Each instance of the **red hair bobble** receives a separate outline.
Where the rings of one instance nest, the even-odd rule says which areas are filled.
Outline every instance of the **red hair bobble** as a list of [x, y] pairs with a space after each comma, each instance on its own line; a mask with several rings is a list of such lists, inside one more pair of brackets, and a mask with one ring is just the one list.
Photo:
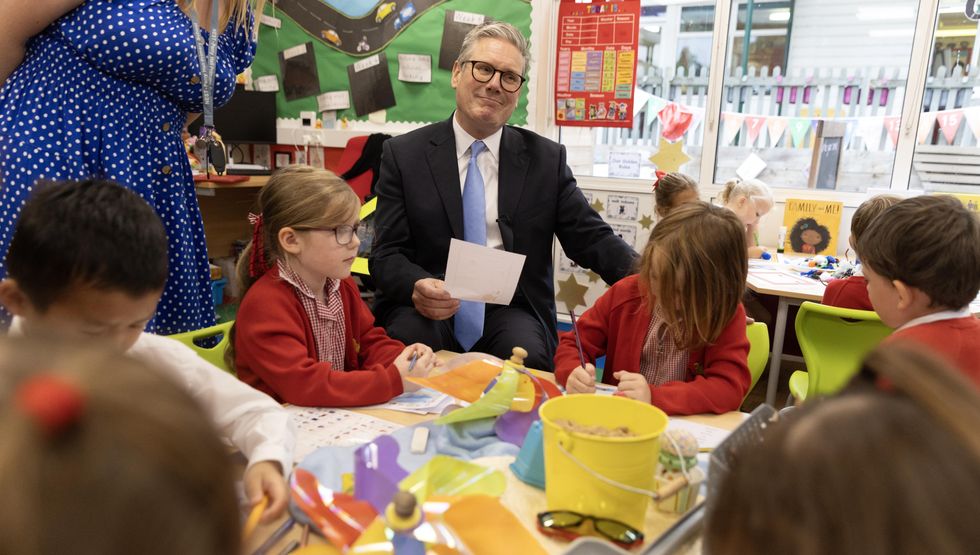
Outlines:
[[83, 412], [85, 403], [83, 395], [77, 386], [62, 378], [51, 374], [42, 374], [30, 378], [20, 384], [15, 393], [14, 401], [18, 409], [34, 421], [48, 437], [55, 437], [76, 423]]
[[667, 173], [660, 170], [655, 170], [656, 179], [653, 184], [653, 190], [656, 190], [658, 186], [660, 181]]

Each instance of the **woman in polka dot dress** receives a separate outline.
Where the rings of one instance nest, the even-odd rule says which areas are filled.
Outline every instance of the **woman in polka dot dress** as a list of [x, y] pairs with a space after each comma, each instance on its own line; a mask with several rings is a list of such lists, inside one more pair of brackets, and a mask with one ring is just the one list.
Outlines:
[[[197, 10], [204, 38], [208, 39], [211, 10], [210, 0], [87, 0], [28, 41], [25, 57], [0, 90], [0, 253], [6, 253], [20, 209], [38, 179], [77, 179], [95, 176], [115, 180], [133, 189], [155, 208], [169, 233], [170, 275], [150, 331], [168, 334], [205, 327], [215, 322], [204, 232], [190, 167], [180, 136], [188, 114], [202, 111], [201, 76], [189, 10]], [[214, 88], [214, 106], [225, 104], [234, 91], [235, 76], [249, 66], [255, 53], [252, 12], [259, 0], [219, 0], [221, 17]], [[0, 260], [0, 279], [7, 271]]]

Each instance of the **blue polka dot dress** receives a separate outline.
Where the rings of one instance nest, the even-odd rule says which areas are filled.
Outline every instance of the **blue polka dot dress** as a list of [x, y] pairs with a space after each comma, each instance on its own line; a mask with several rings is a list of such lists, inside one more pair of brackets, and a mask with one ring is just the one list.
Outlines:
[[[202, 112], [200, 69], [194, 43], [192, 23], [173, 0], [88, 0], [31, 40], [24, 60], [0, 91], [0, 252], [6, 254], [21, 207], [38, 179], [83, 179], [91, 176], [115, 180], [134, 190], [156, 209], [168, 232], [170, 273], [158, 311], [148, 329], [165, 335], [213, 325], [214, 315], [204, 231], [189, 164], [180, 136], [188, 112]], [[255, 51], [250, 25], [237, 29], [233, 20], [219, 37], [214, 99], [216, 107], [226, 103], [234, 91], [235, 76], [250, 65]], [[0, 277], [6, 276], [6, 268], [0, 261]]]

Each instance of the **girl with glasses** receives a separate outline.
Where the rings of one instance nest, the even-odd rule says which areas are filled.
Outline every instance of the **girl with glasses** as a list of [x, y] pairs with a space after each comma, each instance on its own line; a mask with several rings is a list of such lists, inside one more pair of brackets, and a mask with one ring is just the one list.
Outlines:
[[259, 193], [258, 204], [261, 214], [251, 215], [254, 236], [238, 261], [238, 276], [244, 291], [235, 326], [232, 359], [239, 378], [282, 402], [308, 406], [355, 406], [383, 403], [413, 387], [406, 379], [407, 375], [424, 376], [437, 362], [433, 351], [422, 343], [407, 346], [387, 336], [382, 328], [374, 326], [374, 318], [349, 275], [360, 242], [356, 234], [360, 201], [348, 185], [331, 172], [305, 166], [293, 166], [277, 171]]

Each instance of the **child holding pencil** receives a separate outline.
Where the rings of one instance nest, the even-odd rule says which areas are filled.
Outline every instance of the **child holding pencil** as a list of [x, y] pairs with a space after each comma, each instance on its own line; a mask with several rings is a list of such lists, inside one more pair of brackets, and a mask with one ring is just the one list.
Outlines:
[[739, 301], [747, 275], [747, 259], [743, 224], [731, 211], [699, 201], [677, 207], [655, 226], [641, 259], [639, 273], [615, 283], [576, 323], [585, 365], [580, 360], [574, 332], [561, 333], [555, 359], [555, 378], [571, 393], [595, 393], [595, 359], [606, 355], [606, 370], [602, 382], [617, 386], [621, 395], [656, 405], [669, 414], [722, 413], [738, 409], [751, 382], [746, 360], [750, 344], [746, 336], [745, 313]]
[[388, 337], [383, 329], [377, 326], [349, 273], [360, 243], [357, 236], [359, 200], [347, 184], [330, 172], [306, 166], [293, 166], [277, 171], [259, 193], [260, 214], [254, 218], [253, 238], [237, 265], [244, 292], [235, 325], [233, 359], [239, 378], [283, 402], [308, 406], [353, 406], [383, 403], [412, 387], [405, 379], [409, 375], [424, 376], [438, 363], [432, 349], [422, 344], [405, 345]]

